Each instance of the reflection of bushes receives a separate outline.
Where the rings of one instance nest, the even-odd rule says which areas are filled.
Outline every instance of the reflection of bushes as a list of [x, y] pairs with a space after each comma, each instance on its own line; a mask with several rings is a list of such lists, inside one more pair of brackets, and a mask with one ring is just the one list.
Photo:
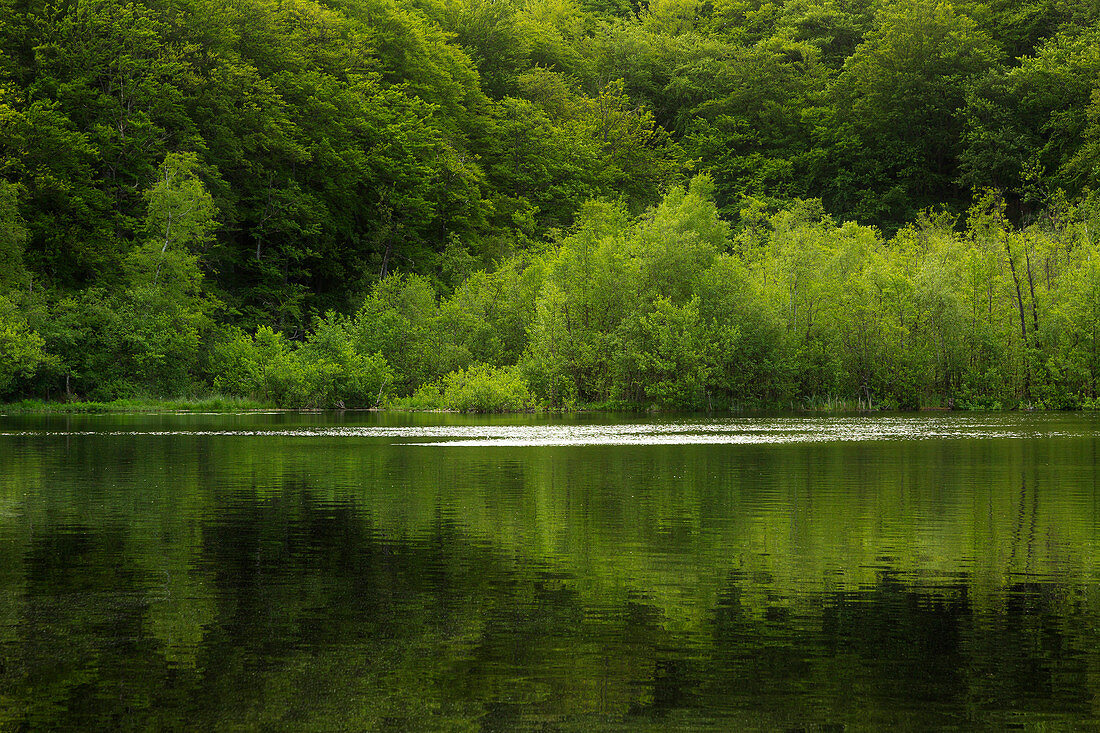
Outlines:
[[[824, 719], [858, 728], [891, 728], [900, 713], [915, 728], [1044, 723], [1060, 729], [1090, 716], [1091, 612], [1073, 601], [1083, 589], [1052, 582], [1012, 583], [995, 607], [978, 607], [966, 578], [930, 588], [889, 571], [861, 590], [785, 597], [770, 574], [734, 571], [706, 604], [669, 612], [633, 582], [604, 584], [508, 550], [444, 517], [425, 533], [401, 542], [377, 533], [352, 503], [318, 501], [309, 490], [288, 489], [276, 498], [220, 505], [217, 517], [203, 524], [200, 554], [213, 603], [189, 663], [172, 662], [162, 637], [148, 633], [173, 579], [159, 580], [160, 557], [133, 554], [143, 545], [117, 528], [50, 527], [25, 552], [23, 615], [5, 649], [13, 663], [0, 673], [6, 691], [0, 727], [19, 729], [139, 729], [189, 727], [200, 729], [458, 729], [605, 728], [610, 719], [625, 729], [708, 728], [796, 728], [820, 726]], [[159, 626], [169, 639], [188, 638], [194, 613], [170, 613]]]

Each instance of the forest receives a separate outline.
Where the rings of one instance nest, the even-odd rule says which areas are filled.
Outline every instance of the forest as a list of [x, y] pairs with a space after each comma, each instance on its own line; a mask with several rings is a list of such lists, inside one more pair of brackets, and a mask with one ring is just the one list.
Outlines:
[[904, 0], [138, 0], [0, 0], [0, 402], [224, 397], [294, 408], [390, 407], [492, 411], [550, 408], [706, 409], [859, 407], [864, 408], [1079, 409], [1100, 405], [1100, 0], [995, 0], [928, 3]]

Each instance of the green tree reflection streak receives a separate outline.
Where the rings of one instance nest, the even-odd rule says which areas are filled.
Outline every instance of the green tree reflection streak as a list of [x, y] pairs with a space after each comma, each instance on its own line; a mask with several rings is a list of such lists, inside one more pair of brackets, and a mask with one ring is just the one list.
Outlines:
[[[1097, 655], [1096, 443], [1088, 417], [1042, 416], [1046, 430], [1065, 437], [743, 446], [600, 446], [545, 448], [433, 448], [393, 445], [386, 439], [273, 436], [11, 436], [0, 439], [1, 727], [27, 729], [82, 726], [250, 729], [478, 729], [787, 726], [836, 723], [858, 726], [1029, 725], [1095, 722]], [[239, 427], [331, 417], [96, 418], [98, 427], [163, 427], [167, 420], [224, 420]]]

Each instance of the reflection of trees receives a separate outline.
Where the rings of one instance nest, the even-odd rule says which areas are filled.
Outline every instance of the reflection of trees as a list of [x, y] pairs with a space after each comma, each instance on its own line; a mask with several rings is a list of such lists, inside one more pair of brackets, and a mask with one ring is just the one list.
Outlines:
[[75, 727], [95, 720], [120, 728], [171, 727], [178, 716], [194, 727], [295, 728], [476, 728], [702, 726], [775, 728], [837, 723], [876, 728], [906, 723], [992, 727], [1087, 714], [1100, 666], [1093, 521], [1073, 501], [1062, 472], [1093, 470], [1091, 443], [929, 444], [895, 446], [677, 447], [522, 450], [507, 454], [447, 449], [438, 453], [338, 440], [174, 438], [74, 439], [69, 447], [41, 440], [0, 444], [0, 505], [8, 511], [0, 553], [3, 605], [0, 729]]
[[125, 532], [119, 527], [98, 528], [64, 525], [52, 527], [35, 539], [25, 557], [26, 582], [15, 634], [16, 640], [6, 645], [4, 672], [0, 677], [0, 690], [7, 691], [0, 700], [0, 727], [31, 730], [163, 728], [165, 711], [179, 711], [185, 703], [173, 681], [174, 674], [157, 654], [158, 643], [146, 630], [148, 578], [127, 558]]
[[[970, 579], [964, 576], [944, 584], [929, 584], [909, 574], [883, 573], [876, 584], [861, 590], [814, 596], [791, 610], [773, 606], [762, 612], [743, 603], [751, 578], [733, 575], [714, 612], [712, 657], [708, 660], [703, 695], [707, 704], [771, 713], [770, 724], [797, 725], [845, 722], [857, 726], [930, 728], [983, 725], [1003, 727], [1034, 721], [1081, 721], [1090, 717], [1094, 694], [1087, 672], [1097, 661], [1092, 631], [1096, 611], [1068, 602], [1075, 589], [1050, 580], [1017, 584], [1005, 589], [1003, 608], [977, 607], [970, 592]], [[773, 707], [766, 712], [756, 701]]]
[[205, 520], [195, 571], [208, 580], [214, 605], [190, 664], [171, 662], [160, 639], [150, 635], [151, 602], [160, 591], [146, 547], [121, 528], [53, 525], [36, 535], [25, 558], [26, 582], [16, 640], [8, 646], [3, 678], [5, 723], [17, 728], [239, 727], [273, 729], [475, 728], [501, 730], [554, 726], [754, 725], [767, 727], [830, 724], [943, 726], [1045, 720], [1088, 714], [1092, 698], [1087, 669], [1096, 667], [1095, 608], [1080, 602], [1080, 589], [1048, 578], [1007, 587], [1001, 605], [975, 604], [967, 575], [937, 585], [913, 573], [884, 572], [867, 588], [789, 597], [768, 572], [732, 572], [704, 617], [684, 624], [640, 586], [609, 588], [515, 552], [472, 532], [442, 503], [426, 532], [389, 538], [351, 501], [321, 501], [308, 485], [296, 484], [266, 499], [247, 494], [231, 496]]
[[1012, 528], [1011, 539], [1011, 551], [1009, 559], [1009, 567], [1014, 570], [1018, 552], [1022, 555], [1023, 569], [1024, 574], [1032, 572], [1032, 564], [1035, 547], [1036, 527], [1039, 516], [1039, 504], [1037, 487], [1033, 485], [1030, 492], [1030, 501], [1027, 481], [1025, 477], [1021, 482], [1018, 507]]

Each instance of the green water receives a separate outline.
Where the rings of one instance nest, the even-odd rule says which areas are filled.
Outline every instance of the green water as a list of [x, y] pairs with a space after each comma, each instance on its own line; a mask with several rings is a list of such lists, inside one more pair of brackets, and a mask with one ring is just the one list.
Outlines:
[[621, 416], [477, 418], [351, 414], [0, 417], [0, 730], [524, 730], [986, 728], [1058, 729], [1100, 726], [1100, 492], [1097, 467], [1100, 417], [1031, 414], [641, 419]]

